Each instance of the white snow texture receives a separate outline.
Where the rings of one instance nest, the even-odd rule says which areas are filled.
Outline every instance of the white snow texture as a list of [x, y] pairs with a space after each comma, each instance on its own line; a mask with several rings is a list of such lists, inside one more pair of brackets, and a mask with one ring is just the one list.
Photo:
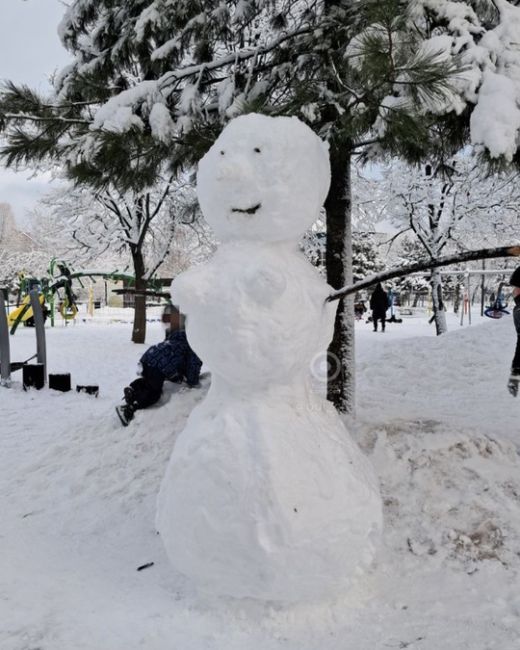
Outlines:
[[212, 384], [205, 401], [195, 408], [176, 442], [158, 498], [157, 525], [172, 565], [204, 593], [287, 602], [302, 602], [331, 598], [347, 590], [374, 558], [382, 526], [382, 510], [378, 486], [370, 464], [350, 438], [334, 408], [310, 390], [310, 363], [331, 340], [336, 306], [324, 302], [330, 288], [298, 250], [297, 243], [303, 232], [315, 221], [327, 193], [330, 175], [326, 145], [299, 119], [248, 114], [231, 121], [198, 166], [198, 195], [205, 216], [224, 243], [209, 263], [190, 270], [173, 280], [172, 297], [187, 315], [187, 332], [190, 343], [212, 371]]

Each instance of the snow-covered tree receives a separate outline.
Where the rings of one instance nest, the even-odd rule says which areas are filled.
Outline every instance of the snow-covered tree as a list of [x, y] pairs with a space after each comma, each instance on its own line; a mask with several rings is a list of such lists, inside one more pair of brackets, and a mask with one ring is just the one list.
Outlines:
[[144, 307], [145, 295], [141, 293], [146, 289], [147, 283], [156, 273], [169, 256], [178, 227], [183, 221], [192, 222], [199, 214], [194, 209], [194, 194], [192, 185], [188, 182], [176, 182], [172, 177], [156, 184], [155, 189], [142, 193], [120, 192], [115, 189], [94, 190], [86, 186], [60, 188], [47, 196], [43, 202], [52, 213], [56, 224], [69, 239], [69, 245], [65, 255], [70, 257], [72, 252], [83, 265], [89, 265], [110, 253], [121, 259], [128, 258], [135, 277], [136, 305], [132, 341], [144, 342], [146, 327], [146, 313]]
[[12, 293], [18, 285], [21, 276], [40, 277], [44, 276], [48, 267], [49, 259], [43, 251], [37, 249], [17, 252], [10, 250], [0, 249], [0, 288], [6, 288]]
[[520, 243], [520, 171], [513, 169], [501, 174], [492, 174], [480, 179], [475, 179], [474, 188], [476, 203], [458, 227], [455, 236], [461, 247], [472, 248], [483, 245], [490, 246], [497, 246], [514, 243]]
[[48, 256], [43, 246], [27, 232], [23, 232], [18, 228], [10, 205], [6, 203], [0, 203], [0, 288], [7, 288], [11, 291], [17, 282], [19, 274], [40, 276], [48, 264]]
[[380, 255], [379, 250], [374, 238], [373, 233], [361, 232], [353, 232], [353, 250], [352, 254], [353, 262], [353, 283], [361, 280], [368, 276], [376, 273], [382, 270], [385, 265]]
[[326, 230], [324, 220], [319, 220], [311, 229], [304, 234], [300, 245], [303, 252], [309, 261], [318, 268], [321, 273], [325, 272], [326, 238]]
[[[424, 259], [425, 254], [423, 245], [416, 239], [406, 235], [399, 239], [394, 254], [395, 266], [403, 266]], [[428, 281], [424, 275], [411, 275], [396, 279], [392, 284], [400, 294], [409, 294], [410, 298], [413, 298], [412, 306], [417, 306], [419, 300], [422, 295], [429, 290], [429, 285]]]
[[192, 222], [187, 220], [177, 224], [176, 231], [170, 250], [161, 267], [162, 276], [174, 278], [194, 264], [200, 263], [208, 259], [216, 249], [216, 242], [208, 226], [200, 220]]
[[[459, 194], [455, 189], [454, 168], [434, 167], [429, 163], [418, 169], [400, 169], [399, 180], [405, 180], [405, 187], [394, 187], [395, 199], [392, 206], [394, 219], [400, 221], [404, 220], [419, 240], [428, 256], [435, 260], [441, 256], [445, 247], [451, 239], [453, 230], [459, 220], [466, 214], [458, 200]], [[442, 291], [442, 282], [440, 270], [434, 269], [431, 276], [432, 298], [433, 310], [437, 334], [441, 334], [447, 331], [445, 308]], [[391, 183], [395, 184], [396, 176], [394, 168]], [[463, 201], [468, 200], [463, 191]]]
[[[478, 222], [484, 229], [486, 223], [510, 218], [518, 212], [518, 194], [512, 187], [507, 177], [496, 173], [487, 175], [470, 151], [465, 150], [441, 163], [427, 163], [415, 168], [396, 161], [385, 174], [384, 190], [388, 197], [387, 209], [391, 218], [399, 228], [408, 229], [414, 234], [423, 249], [423, 256], [436, 260], [450, 250], [467, 250], [467, 243], [461, 235], [465, 232], [464, 223], [471, 222], [474, 228]], [[437, 334], [447, 331], [440, 270], [434, 269], [431, 276], [433, 310]]]
[[[381, 271], [385, 265], [382, 259], [377, 245], [373, 233], [354, 231], [352, 238], [352, 253], [353, 283], [361, 280], [368, 276]], [[326, 251], [326, 233], [322, 222], [321, 227], [318, 226], [308, 231], [304, 236], [301, 245], [302, 250], [311, 263], [316, 266], [321, 270], [324, 270], [324, 266]]]
[[[352, 164], [352, 171], [351, 196], [352, 194], [351, 219], [353, 231], [352, 236], [352, 252], [351, 252], [354, 281], [361, 279], [377, 270], [381, 270], [383, 266], [374, 237], [375, 228], [380, 220], [384, 216], [385, 202], [380, 190], [380, 184], [375, 176], [376, 171], [371, 164]], [[304, 236], [301, 243], [301, 248], [311, 263], [318, 267], [320, 271], [325, 272], [327, 241], [327, 216], [323, 214]], [[377, 173], [381, 174], [378, 167]]]

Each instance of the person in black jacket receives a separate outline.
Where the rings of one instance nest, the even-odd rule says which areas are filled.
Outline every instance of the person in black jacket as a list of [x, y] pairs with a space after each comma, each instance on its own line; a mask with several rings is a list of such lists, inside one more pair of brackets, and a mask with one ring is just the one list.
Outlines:
[[520, 380], [520, 267], [516, 268], [511, 277], [510, 282], [513, 288], [513, 296], [515, 304], [513, 311], [513, 318], [517, 336], [516, 349], [511, 368], [511, 372], [507, 387], [511, 395], [516, 397], [518, 393]]
[[385, 330], [386, 316], [386, 312], [388, 308], [388, 296], [382, 287], [381, 283], [378, 283], [370, 299], [370, 307], [372, 311], [372, 318], [375, 333], [377, 330], [379, 319], [381, 322], [381, 328], [383, 333]]
[[168, 380], [179, 383], [185, 381], [191, 387], [198, 385], [202, 362], [189, 346], [184, 327], [184, 316], [173, 306], [169, 305], [163, 314], [162, 320], [167, 326], [166, 337], [164, 341], [149, 348], [140, 359], [141, 375], [124, 388], [124, 404], [115, 408], [123, 425], [127, 426], [134, 416], [136, 410], [146, 408], [156, 403], [161, 397], [164, 381]]

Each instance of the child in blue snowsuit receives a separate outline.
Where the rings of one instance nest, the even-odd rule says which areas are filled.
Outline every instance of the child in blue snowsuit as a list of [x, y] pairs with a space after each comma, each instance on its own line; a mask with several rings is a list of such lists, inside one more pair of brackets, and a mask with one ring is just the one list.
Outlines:
[[142, 374], [124, 389], [124, 396], [125, 404], [116, 409], [122, 423], [126, 426], [133, 418], [135, 410], [147, 408], [157, 402], [161, 397], [164, 381], [167, 380], [179, 383], [185, 381], [191, 388], [198, 384], [202, 362], [189, 346], [184, 327], [184, 317], [173, 307], [169, 307], [163, 315], [163, 322], [170, 324], [164, 341], [149, 348], [140, 359]]

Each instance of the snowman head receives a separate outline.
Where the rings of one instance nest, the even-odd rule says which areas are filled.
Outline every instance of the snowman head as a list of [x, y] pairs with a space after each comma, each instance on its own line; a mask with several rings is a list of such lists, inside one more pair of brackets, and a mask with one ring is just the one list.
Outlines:
[[258, 114], [248, 114], [231, 120], [199, 164], [197, 179], [197, 190], [201, 208], [206, 219], [222, 241], [238, 240], [273, 241], [297, 240], [318, 217], [330, 184], [330, 167], [327, 145], [307, 126], [295, 117], [269, 117]]

